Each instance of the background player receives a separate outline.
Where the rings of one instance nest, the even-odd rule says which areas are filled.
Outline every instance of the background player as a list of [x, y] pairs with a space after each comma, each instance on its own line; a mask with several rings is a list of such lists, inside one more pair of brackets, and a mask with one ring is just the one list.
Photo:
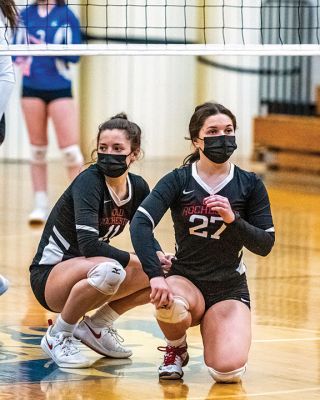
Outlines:
[[[180, 379], [183, 375], [182, 367], [188, 363], [186, 331], [190, 326], [200, 324], [204, 347], [204, 359], [211, 375], [218, 382], [238, 382], [245, 371], [251, 340], [250, 301], [243, 259], [243, 247], [263, 257], [269, 253], [274, 243], [274, 230], [267, 192], [262, 182], [254, 173], [246, 172], [230, 162], [229, 158], [237, 147], [235, 141], [236, 117], [221, 104], [205, 103], [196, 108], [189, 125], [190, 138], [195, 151], [185, 159], [184, 166], [163, 177], [139, 208], [131, 224], [132, 242], [144, 269], [150, 279], [151, 301], [155, 306], [156, 317], [167, 341], [163, 363], [159, 369], [159, 379]], [[166, 279], [153, 247], [153, 230], [169, 207], [171, 210], [176, 238], [176, 256]]]
[[[61, 367], [81, 368], [89, 366], [89, 361], [81, 354], [73, 335], [91, 348], [103, 355], [119, 358], [129, 357], [132, 353], [129, 349], [121, 346], [117, 332], [109, 323], [117, 315], [106, 302], [113, 294], [113, 301], [128, 296], [127, 301], [131, 308], [149, 301], [149, 282], [136, 255], [111, 246], [108, 241], [120, 234], [131, 219], [141, 202], [149, 194], [149, 187], [143, 178], [128, 172], [128, 167], [139, 157], [141, 140], [141, 130], [136, 124], [127, 120], [126, 115], [120, 114], [100, 125], [97, 138], [98, 162], [91, 166], [77, 177], [57, 202], [49, 216], [36, 254], [30, 268], [32, 288], [37, 299], [46, 309], [60, 313], [55, 324], [50, 326], [41, 343], [43, 350]], [[169, 264], [156, 241], [152, 241], [162, 264]], [[97, 308], [102, 305], [91, 318], [86, 317], [76, 326], [77, 321], [88, 311]]]
[[[79, 138], [77, 114], [74, 101], [72, 97], [69, 63], [75, 63], [79, 61], [79, 56], [70, 56], [48, 57], [16, 57], [14, 62], [21, 66], [23, 76], [22, 105], [31, 144], [31, 167], [34, 195], [34, 208], [28, 218], [31, 223], [40, 223], [46, 221], [48, 210], [47, 179], [47, 167], [46, 158], [48, 142], [47, 131], [48, 118], [52, 119], [56, 134], [59, 147], [62, 151], [68, 171], [71, 180], [78, 174], [83, 163], [83, 158], [78, 143]], [[77, 44], [81, 42], [81, 35], [79, 21], [63, 0], [58, 0], [51, 2], [44, 0], [38, 0], [21, 12], [21, 24], [15, 36], [15, 43], [24, 43], [39, 44], [43, 43], [62, 44]]]

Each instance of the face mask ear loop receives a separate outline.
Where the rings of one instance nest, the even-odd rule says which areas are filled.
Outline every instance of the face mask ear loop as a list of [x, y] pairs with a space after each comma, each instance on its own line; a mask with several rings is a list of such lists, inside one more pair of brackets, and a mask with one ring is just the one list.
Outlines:
[[[130, 160], [128, 165], [127, 166], [127, 170], [128, 170], [130, 166], [133, 162], [134, 161]], [[127, 156], [128, 157], [135, 151], [131, 151]]]
[[[204, 152], [205, 151], [200, 148], [200, 147], [196, 148], [203, 153], [205, 156]], [[197, 137], [199, 138], [196, 138], [204, 142], [204, 138]]]
[[[196, 139], [192, 141], [193, 145], [195, 143], [197, 139], [203, 141], [204, 141], [204, 139], [199, 137], [196, 138]], [[194, 147], [199, 151], [200, 149], [203, 153], [203, 150], [201, 148], [194, 145]]]

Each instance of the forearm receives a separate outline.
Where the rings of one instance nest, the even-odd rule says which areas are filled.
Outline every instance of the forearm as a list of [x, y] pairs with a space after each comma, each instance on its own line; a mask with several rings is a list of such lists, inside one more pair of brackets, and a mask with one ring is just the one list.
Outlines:
[[102, 241], [94, 239], [90, 240], [86, 239], [87, 240], [79, 239], [79, 245], [81, 253], [86, 257], [102, 256], [114, 259], [118, 261], [123, 267], [127, 267], [130, 260], [130, 253], [126, 251], [121, 250]]
[[163, 276], [163, 271], [158, 257], [156, 252], [160, 250], [155, 248], [153, 235], [152, 228], [149, 221], [142, 215], [136, 215], [130, 227], [131, 239], [136, 253], [142, 265], [144, 272], [148, 275], [149, 279], [159, 276]]
[[233, 229], [238, 236], [243, 246], [252, 252], [259, 255], [264, 256], [269, 254], [274, 244], [275, 239], [274, 232], [268, 232], [260, 228], [253, 226], [243, 219], [239, 218], [232, 223], [228, 225], [228, 229]]

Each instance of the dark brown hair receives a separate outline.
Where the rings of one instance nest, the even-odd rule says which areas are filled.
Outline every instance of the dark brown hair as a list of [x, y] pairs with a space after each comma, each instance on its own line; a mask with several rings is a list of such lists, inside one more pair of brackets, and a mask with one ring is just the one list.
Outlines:
[[18, 14], [16, 6], [14, 1], [12, 0], [0, 0], [0, 7], [5, 17], [8, 19], [10, 26], [12, 29], [16, 27], [17, 25], [17, 18]]
[[141, 130], [139, 126], [135, 123], [128, 120], [126, 113], [119, 113], [108, 120], [99, 125], [98, 130], [96, 141], [96, 149], [94, 149], [91, 155], [92, 160], [94, 160], [94, 155], [97, 151], [100, 139], [100, 136], [103, 131], [108, 130], [117, 129], [126, 131], [127, 139], [130, 140], [131, 147], [131, 151], [137, 154], [140, 152], [141, 140]]
[[[231, 120], [235, 131], [237, 127], [236, 118], [233, 113], [222, 105], [217, 103], [206, 102], [196, 107], [193, 115], [190, 120], [189, 127], [189, 131], [190, 137], [185, 139], [190, 140], [193, 142], [199, 137], [199, 133], [205, 122], [208, 117], [219, 114], [224, 114], [228, 116]], [[187, 156], [183, 161], [183, 165], [192, 163], [200, 158], [199, 149], [195, 149], [195, 151]]]

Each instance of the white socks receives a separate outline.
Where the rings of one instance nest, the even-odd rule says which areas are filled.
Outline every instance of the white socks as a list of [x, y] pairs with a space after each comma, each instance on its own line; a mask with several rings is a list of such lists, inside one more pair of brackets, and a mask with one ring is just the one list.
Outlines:
[[167, 343], [169, 346], [178, 347], [182, 347], [186, 345], [186, 333], [184, 336], [178, 339], [174, 340], [170, 340], [166, 338], [165, 339]]
[[[101, 327], [107, 327], [105, 326], [112, 327], [113, 323], [120, 315], [114, 311], [108, 304], [105, 304], [96, 311], [90, 318], [90, 319], [94, 326]], [[68, 332], [72, 334], [77, 324], [70, 324], [64, 321], [60, 314], [59, 314], [53, 327], [51, 332], [54, 335], [60, 332]]]
[[67, 332], [72, 334], [76, 324], [70, 324], [66, 322], [62, 319], [60, 313], [51, 331], [53, 335], [55, 335], [60, 332]]
[[90, 318], [92, 322], [95, 326], [102, 327], [106, 326], [111, 327], [115, 321], [119, 318], [119, 314], [112, 309], [108, 304], [105, 304], [96, 311]]

